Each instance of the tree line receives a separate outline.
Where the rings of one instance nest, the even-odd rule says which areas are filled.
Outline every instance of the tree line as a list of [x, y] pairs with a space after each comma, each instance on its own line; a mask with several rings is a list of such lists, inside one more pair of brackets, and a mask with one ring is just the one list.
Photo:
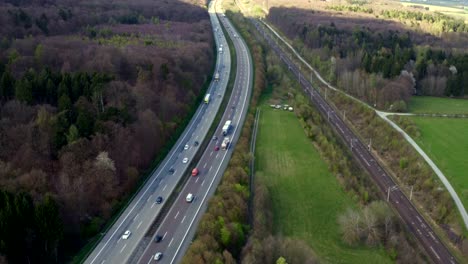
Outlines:
[[418, 94], [444, 96], [463, 96], [465, 92], [466, 80], [466, 55], [450, 48], [425, 46], [423, 37], [418, 33], [406, 30], [394, 24], [385, 29], [376, 19], [366, 18], [369, 24], [363, 24], [363, 21], [352, 18], [339, 17], [332, 22], [323, 12], [306, 12], [300, 9], [275, 7], [270, 9], [267, 19], [278, 27], [291, 38], [296, 49], [333, 84], [370, 104], [386, 110], [397, 111], [404, 111], [411, 96]]
[[5, 190], [0, 190], [0, 252], [4, 253], [12, 263], [31, 263], [29, 262], [44, 263], [57, 262], [58, 256], [58, 246], [63, 238], [63, 224], [59, 214], [59, 207], [52, 195], [46, 194], [41, 201], [34, 202], [31, 196], [24, 192], [13, 193]]
[[460, 19], [456, 19], [450, 16], [437, 12], [431, 14], [427, 13], [404, 10], [382, 10], [381, 15], [385, 18], [396, 18], [402, 20], [425, 21], [432, 25], [440, 32], [461, 32], [468, 33], [468, 27], [464, 21]]

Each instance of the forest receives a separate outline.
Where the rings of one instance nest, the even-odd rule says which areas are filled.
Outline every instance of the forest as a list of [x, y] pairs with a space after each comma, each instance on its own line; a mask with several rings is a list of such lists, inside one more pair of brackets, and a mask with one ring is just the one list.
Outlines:
[[[269, 9], [266, 19], [292, 39], [295, 47], [332, 83], [354, 95], [381, 109], [393, 111], [404, 111], [411, 96], [418, 95], [461, 97], [465, 96], [465, 88], [468, 84], [468, 55], [466, 51], [466, 26], [463, 22], [444, 15], [401, 10], [380, 10], [377, 17], [370, 15], [373, 5], [363, 6], [356, 5], [340, 6], [329, 5], [319, 9], [310, 10], [292, 7], [288, 8], [274, 6]], [[425, 33], [422, 22], [430, 25]]]
[[151, 168], [156, 157], [172, 139], [195, 107], [203, 88], [211, 78], [210, 73], [214, 65], [214, 43], [208, 14], [203, 1], [195, 0], [172, 1], [101, 1], [12, 0], [0, 2], [0, 112], [0, 262], [19, 263], [62, 263], [68, 261], [90, 239], [99, 232], [110, 217], [117, 212]]

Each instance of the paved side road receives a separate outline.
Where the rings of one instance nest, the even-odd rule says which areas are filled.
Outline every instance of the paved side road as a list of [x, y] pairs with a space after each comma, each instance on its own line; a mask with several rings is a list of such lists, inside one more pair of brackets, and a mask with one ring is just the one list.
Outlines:
[[298, 68], [271, 38], [270, 35], [265, 32], [263, 28], [256, 20], [252, 20], [252, 22], [260, 33], [264, 36], [270, 46], [291, 71], [298, 79], [305, 92], [309, 97], [311, 101], [343, 140], [359, 163], [371, 176], [381, 191], [386, 194], [389, 194], [388, 201], [398, 212], [409, 229], [419, 241], [433, 261], [435, 263], [445, 264], [450, 263], [457, 263], [455, 259], [449, 251], [437, 236], [425, 220], [419, 213], [391, 178], [380, 165], [369, 150], [358, 138], [341, 118], [333, 109], [312, 86], [308, 80], [302, 78]]

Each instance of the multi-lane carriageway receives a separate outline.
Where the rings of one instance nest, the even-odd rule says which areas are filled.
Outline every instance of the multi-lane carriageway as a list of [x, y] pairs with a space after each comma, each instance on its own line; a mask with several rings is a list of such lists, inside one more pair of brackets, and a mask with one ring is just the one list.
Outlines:
[[[161, 252], [163, 256], [157, 263], [179, 263], [193, 238], [198, 223], [207, 205], [208, 199], [214, 192], [229, 161], [232, 154], [233, 148], [240, 134], [242, 125], [247, 113], [252, 84], [252, 63], [245, 43], [225, 16], [220, 16], [221, 21], [224, 25], [232, 39], [236, 50], [237, 60], [237, 69], [233, 92], [229, 101], [227, 109], [223, 116], [214, 134], [218, 136], [218, 141], [211, 141], [197, 165], [200, 171], [200, 175], [190, 178], [177, 198], [166, 216], [163, 220], [152, 240], [158, 235], [164, 238], [158, 243], [154, 242], [149, 244], [138, 263], [148, 263], [155, 262], [154, 257], [157, 252]], [[222, 126], [226, 120], [233, 120], [234, 127], [228, 135], [233, 139], [231, 146], [228, 150], [214, 151], [215, 145], [219, 144], [222, 139]], [[191, 204], [184, 200], [189, 192], [195, 195], [195, 199]], [[210, 7], [210, 15], [216, 16], [213, 12], [213, 1]]]
[[[228, 45], [216, 16], [211, 16], [213, 30], [216, 34], [217, 47], [223, 46], [224, 52], [218, 55], [215, 72], [219, 72], [221, 77], [218, 82], [213, 81], [207, 91], [212, 95], [209, 104], [201, 103], [187, 127], [166, 157], [148, 179], [144, 185], [137, 193], [125, 209], [84, 262], [88, 264], [120, 263], [133, 262], [128, 258], [132, 256], [138, 245], [143, 239], [147, 231], [160, 212], [167, 199], [176, 187], [181, 177], [186, 176], [186, 172], [199, 149], [195, 141], [203, 142], [221, 104], [227, 86], [231, 63]], [[122, 239], [122, 235], [126, 230], [131, 230], [131, 235], [126, 239]], [[155, 199], [161, 195], [164, 199], [162, 204], [157, 204]], [[184, 158], [188, 159], [188, 163], [183, 163]], [[205, 171], [211, 167], [205, 168], [200, 169]], [[234, 112], [235, 108], [228, 111]], [[189, 145], [186, 150], [184, 145]]]
[[312, 86], [310, 82], [302, 76], [298, 68], [287, 55], [264, 30], [257, 20], [252, 20], [256, 28], [265, 38], [271, 47], [280, 58], [288, 67], [292, 74], [297, 77], [306, 94], [308, 94], [310, 99], [324, 117], [341, 137], [344, 141], [363, 168], [367, 170], [380, 189], [386, 195], [389, 191], [389, 202], [398, 212], [405, 223], [421, 244], [432, 259], [434, 263], [446, 264], [451, 263], [457, 263], [455, 259], [446, 247], [435, 234], [433, 230], [398, 187], [393, 180], [379, 164], [373, 156], [368, 147], [364, 145], [335, 111]]

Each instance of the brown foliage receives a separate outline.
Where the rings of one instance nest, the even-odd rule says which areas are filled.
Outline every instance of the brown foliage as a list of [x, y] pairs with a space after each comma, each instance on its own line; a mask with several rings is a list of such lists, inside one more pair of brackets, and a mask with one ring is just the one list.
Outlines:
[[[50, 192], [57, 198], [64, 221], [66, 238], [74, 240], [71, 244], [80, 245], [89, 238], [82, 235], [93, 218], [99, 223], [104, 223], [121, 202], [133, 191], [141, 173], [146, 171], [193, 107], [210, 73], [214, 61], [212, 32], [207, 11], [199, 6], [201, 2], [196, 0], [180, 1], [155, 1], [143, 0], [113, 2], [111, 6], [108, 1], [49, 1], [21, 1], [17, 7], [5, 2], [0, 3], [0, 35], [8, 41], [8, 47], [0, 49], [0, 64], [6, 66], [15, 78], [21, 78], [30, 68], [39, 73], [46, 67], [51, 69], [52, 79], [61, 74], [79, 72], [107, 74], [113, 78], [102, 87], [86, 87], [91, 90], [91, 97], [81, 97], [71, 105], [71, 111], [60, 114], [67, 117], [67, 121], [60, 120], [57, 105], [27, 105], [14, 100], [0, 102], [0, 188], [15, 191], [23, 190], [31, 194], [34, 199], [41, 199], [45, 193]], [[95, 121], [91, 135], [80, 138], [56, 150], [57, 125], [63, 125], [66, 134], [81, 112], [87, 112]], [[22, 22], [15, 24], [14, 17], [8, 13], [21, 11], [32, 19], [32, 26], [28, 27]], [[48, 19], [48, 34], [44, 33], [34, 21], [44, 13]], [[138, 24], [121, 24], [120, 18], [139, 14]], [[59, 13], [61, 9], [72, 14], [66, 20]], [[167, 80], [161, 74], [162, 64], [167, 66]], [[20, 56], [8, 63], [8, 55], [16, 53]], [[243, 215], [235, 210], [236, 217]], [[52, 87], [58, 89], [58, 82]], [[238, 202], [236, 198], [228, 203]], [[92, 37], [93, 29], [97, 35]]]

